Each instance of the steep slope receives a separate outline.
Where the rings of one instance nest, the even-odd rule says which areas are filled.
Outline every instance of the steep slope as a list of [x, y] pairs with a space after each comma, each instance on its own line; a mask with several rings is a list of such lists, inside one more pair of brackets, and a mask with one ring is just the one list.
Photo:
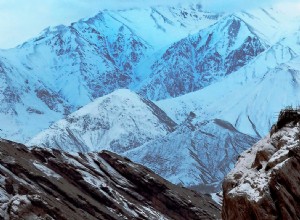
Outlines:
[[61, 149], [73, 152], [83, 152], [98, 151], [102, 149], [110, 150], [114, 152], [120, 153], [136, 147], [150, 140], [164, 136], [173, 130], [176, 124], [162, 111], [150, 101], [144, 99], [129, 90], [121, 89], [98, 99], [54, 124], [48, 129], [42, 132], [32, 139], [27, 144]]
[[[277, 8], [259, 8], [220, 16], [216, 23], [207, 29], [202, 28], [197, 32], [179, 41], [168, 47], [164, 48], [145, 62], [140, 63], [136, 70], [138, 77], [144, 79], [143, 83], [137, 86], [136, 90], [147, 97], [153, 100], [157, 100], [169, 97], [173, 97], [202, 88], [221, 79], [225, 76], [245, 65], [269, 46], [275, 44], [281, 39], [288, 36], [299, 29], [299, 16]], [[146, 74], [147, 78], [143, 78]]]
[[299, 203], [300, 195], [300, 172], [299, 174], [300, 162], [299, 133], [300, 112], [290, 110], [286, 110], [280, 113], [279, 120], [267, 137], [260, 141], [251, 148], [242, 154], [234, 169], [229, 173], [224, 182], [223, 187], [223, 196], [224, 194], [222, 214], [223, 219], [300, 219], [300, 207]]
[[[191, 91], [222, 79], [229, 69], [239, 68], [250, 60], [259, 50], [250, 50], [256, 38], [271, 45], [284, 33], [286, 35], [299, 24], [299, 19], [270, 9], [266, 10], [257, 10], [238, 13], [233, 16], [224, 17], [215, 13], [202, 12], [200, 6], [194, 5], [189, 6], [161, 7], [112, 11], [103, 11], [88, 19], [83, 19], [68, 26], [60, 26], [47, 29], [37, 37], [12, 50], [0, 50], [1, 72], [7, 72], [1, 77], [0, 92], [3, 110], [0, 116], [4, 123], [0, 125], [0, 135], [21, 142], [27, 141], [54, 121], [62, 118], [66, 113], [74, 111], [98, 97], [111, 92], [119, 88], [129, 88], [153, 99], [175, 96]], [[299, 37], [297, 33], [292, 41], [288, 38], [284, 39], [273, 47], [257, 57], [247, 69], [242, 67], [238, 75], [246, 75], [239, 83], [243, 83], [252, 77], [253, 73], [258, 74], [262, 77], [269, 69], [274, 68], [299, 54], [299, 46], [295, 43]], [[252, 128], [259, 120], [255, 111], [251, 112], [232, 109], [240, 106], [235, 103], [229, 106], [227, 111], [213, 107], [202, 111], [203, 106], [195, 103], [196, 109], [205, 119], [220, 118], [228, 121], [236, 126], [239, 130], [253, 134], [262, 134], [266, 133], [265, 123], [258, 127], [256, 133]], [[217, 22], [220, 27], [213, 30], [225, 39], [219, 39], [214, 33], [209, 44], [211, 50], [201, 50], [201, 46], [212, 32], [203, 33], [202, 40], [196, 37], [203, 29]], [[215, 65], [214, 59], [208, 59], [210, 53], [215, 58], [212, 41], [216, 43], [218, 51], [221, 55], [222, 65]], [[216, 66], [213, 72], [208, 70], [206, 74], [199, 76], [197, 68], [207, 69]], [[247, 55], [245, 59], [230, 59], [229, 53], [234, 57], [238, 54]], [[202, 102], [205, 105], [212, 105], [213, 98]], [[247, 33], [254, 41], [245, 44]], [[157, 61], [159, 65], [152, 72], [151, 65]], [[202, 58], [190, 53], [201, 51]], [[191, 42], [197, 43], [199, 47], [190, 50], [193, 46]], [[222, 72], [215, 71], [223, 66], [227, 70]], [[188, 112], [196, 110], [187, 108], [187, 112], [183, 113], [184, 118]], [[167, 48], [172, 48], [171, 54], [166, 53]], [[237, 29], [239, 34], [230, 38], [230, 33], [235, 35]], [[233, 76], [233, 80], [241, 79], [240, 76]], [[221, 27], [227, 27], [230, 31], [222, 30]], [[231, 111], [237, 112], [233, 118]], [[232, 46], [229, 39], [234, 39]], [[232, 21], [226, 26], [228, 19]], [[26, 129], [29, 124], [31, 129]], [[272, 120], [267, 116], [271, 124]], [[173, 68], [175, 64], [179, 67]], [[177, 74], [179, 69], [181, 73]]]
[[222, 180], [232, 168], [239, 154], [256, 142], [256, 139], [241, 133], [236, 130], [230, 123], [217, 119], [211, 121], [199, 122], [192, 118], [196, 116], [191, 114], [188, 119], [173, 132], [164, 137], [153, 140], [139, 147], [124, 153], [123, 155], [138, 163], [145, 165], [161, 176], [175, 184], [181, 184], [188, 187], [192, 187], [203, 192], [219, 192]]
[[[121, 11], [104, 11], [100, 12], [95, 16], [88, 19], [83, 19], [68, 26], [59, 26], [46, 29], [37, 37], [13, 49], [5, 51], [5, 56], [21, 71], [25, 68], [30, 69], [31, 74], [37, 75], [43, 82], [51, 85], [53, 90], [60, 93], [69, 101], [74, 105], [78, 107], [86, 104], [96, 98], [112, 92], [116, 89], [121, 88], [127, 88], [136, 84], [137, 79], [134, 72], [136, 65], [147, 58], [149, 54], [154, 52], [161, 47], [168, 45], [186, 36], [193, 30], [197, 30], [201, 27], [205, 27], [218, 19], [218, 16], [211, 13], [202, 13], [196, 6], [182, 7], [175, 8], [162, 7], [143, 9], [132, 9]], [[173, 34], [176, 29], [179, 33]], [[160, 42], [156, 42], [158, 37]], [[144, 19], [135, 19], [139, 17]]]
[[183, 3], [174, 7], [162, 6], [142, 8], [134, 8], [126, 10], [110, 11], [104, 11], [106, 13], [123, 23], [130, 28], [152, 46], [157, 49], [163, 48], [186, 37], [188, 34], [192, 34], [197, 32], [201, 29], [205, 28], [219, 20], [224, 15], [212, 12], [206, 12], [202, 10], [200, 5], [194, 4], [187, 4]]
[[176, 98], [162, 101], [155, 103], [161, 108], [173, 119], [178, 122], [183, 121], [185, 116], [188, 112], [192, 111], [199, 115], [204, 119], [219, 118], [227, 121], [234, 125], [234, 127], [244, 133], [252, 135], [261, 136], [266, 135], [276, 118], [276, 114], [284, 107], [290, 105], [298, 106], [299, 100], [299, 85], [300, 81], [299, 76], [300, 67], [299, 65], [300, 55], [299, 32], [283, 39], [258, 56], [246, 66], [231, 74], [225, 79], [199, 91]]
[[105, 13], [100, 13], [94, 17], [74, 23], [69, 26], [60, 26], [44, 30], [42, 34], [36, 38], [14, 49], [6, 51], [5, 56], [22, 71], [25, 67], [30, 70], [30, 73], [39, 77], [41, 81], [48, 84], [55, 91], [60, 93], [75, 106], [80, 106], [84, 105], [98, 97], [113, 91], [118, 88], [126, 88], [133, 80], [132, 70], [134, 66], [145, 56], [145, 52], [152, 47], [138, 36], [127, 26]]
[[174, 97], [203, 88], [221, 79], [245, 65], [259, 54], [265, 50], [267, 46], [256, 34], [249, 25], [239, 18], [233, 15], [222, 19], [215, 24], [203, 30], [196, 34], [183, 39], [169, 47], [162, 55], [155, 60], [148, 70], [143, 70], [149, 72], [149, 79], [146, 79], [145, 82], [138, 86], [138, 92], [152, 100], [157, 100], [169, 97]]
[[73, 110], [71, 105], [58, 93], [52, 90], [49, 86], [27, 72], [20, 72], [6, 59], [0, 55], [0, 121], [1, 121], [0, 130], [1, 137], [9, 137], [14, 140], [19, 140], [26, 141], [41, 130], [45, 129], [53, 122], [68, 114]]
[[91, 154], [69, 154], [56, 150], [34, 148], [30, 150], [23, 145], [0, 139], [0, 219], [72, 219], [76, 220], [89, 219], [117, 220], [122, 219], [163, 219], [167, 220], [200, 219], [220, 219], [220, 208], [207, 196], [201, 195], [186, 189], [173, 185], [145, 168], [108, 151]]
[[1, 73], [0, 92], [2, 106], [0, 115], [2, 123], [0, 127], [0, 135], [20, 142], [24, 142], [46, 128], [53, 122], [63, 118], [65, 114], [72, 112], [94, 100], [94, 99], [114, 91], [119, 88], [134, 88], [145, 76], [137, 77], [135, 70], [138, 64], [144, 63], [155, 52], [161, 48], [173, 43], [188, 35], [217, 21], [220, 16], [214, 13], [202, 12], [197, 5], [188, 5], [173, 7], [159, 7], [110, 11], [105, 10], [90, 18], [81, 20], [68, 26], [58, 26], [45, 29], [40, 35], [15, 48], [8, 50], [0, 50]]

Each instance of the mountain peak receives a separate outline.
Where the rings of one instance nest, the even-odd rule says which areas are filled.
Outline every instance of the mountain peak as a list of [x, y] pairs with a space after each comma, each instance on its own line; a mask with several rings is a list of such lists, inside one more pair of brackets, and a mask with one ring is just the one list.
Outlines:
[[127, 89], [120, 89], [112, 93], [99, 98], [63, 119], [54, 124], [48, 129], [42, 132], [30, 141], [27, 145], [38, 145], [46, 147], [58, 148], [70, 151], [80, 152], [93, 151], [98, 151], [102, 149], [108, 149], [118, 153], [134, 148], [148, 141], [165, 135], [173, 130], [176, 124], [161, 110], [152, 102], [144, 99]]
[[254, 58], [269, 47], [254, 33], [252, 28], [241, 19], [235, 15], [230, 15], [220, 19], [215, 23], [208, 27], [175, 43], [165, 50], [163, 54], [152, 62], [148, 70], [150, 78], [145, 80], [138, 88], [139, 92], [150, 99], [154, 100], [158, 100], [177, 96], [201, 89], [221, 80], [230, 74], [245, 66]]

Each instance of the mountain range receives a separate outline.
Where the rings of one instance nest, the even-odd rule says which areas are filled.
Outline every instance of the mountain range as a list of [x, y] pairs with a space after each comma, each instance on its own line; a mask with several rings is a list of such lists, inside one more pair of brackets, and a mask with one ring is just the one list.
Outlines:
[[223, 178], [230, 170], [239, 154], [249, 147], [258, 139], [266, 135], [282, 107], [299, 104], [299, 59], [300, 51], [298, 23], [300, 18], [282, 13], [275, 9], [258, 9], [233, 13], [218, 13], [204, 12], [198, 4], [174, 7], [161, 6], [143, 9], [139, 8], [111, 11], [105, 10], [90, 18], [83, 19], [66, 26], [49, 27], [38, 36], [15, 48], [0, 51], [0, 122], [0, 136], [14, 141], [73, 152], [87, 152], [107, 149], [128, 157], [151, 168], [156, 172], [174, 183], [199, 188], [208, 192], [219, 190]]
[[228, 122], [218, 119], [207, 121], [199, 121], [192, 111], [183, 123], [178, 125], [172, 120], [158, 107], [152, 102], [128, 90], [121, 89], [98, 99], [54, 124], [26, 143], [29, 146], [35, 146], [65, 150], [69, 152], [95, 152], [106, 149], [127, 157], [134, 161], [150, 168], [158, 174], [175, 184], [181, 184], [185, 186], [199, 188], [199, 191], [215, 192], [221, 190], [221, 183], [223, 179], [233, 166], [239, 154], [253, 145], [257, 139], [238, 131]]

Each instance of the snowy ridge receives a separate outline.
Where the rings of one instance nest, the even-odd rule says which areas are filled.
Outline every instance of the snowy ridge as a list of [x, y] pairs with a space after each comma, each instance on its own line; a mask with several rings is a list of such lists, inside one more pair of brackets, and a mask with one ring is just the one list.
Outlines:
[[54, 124], [48, 129], [39, 134], [27, 143], [27, 145], [34, 145], [62, 149], [70, 152], [82, 152], [99, 151], [103, 149], [110, 150], [117, 153], [121, 153], [136, 147], [150, 140], [161, 137], [173, 131], [175, 124], [167, 115], [151, 102], [140, 97], [129, 90], [122, 89], [97, 99], [93, 102], [87, 105], [63, 119]]
[[226, 76], [244, 66], [268, 47], [256, 34], [248, 24], [236, 16], [232, 15], [220, 19], [220, 21], [194, 35], [192, 35], [177, 42], [170, 47], [152, 63], [146, 74], [150, 77], [140, 84], [137, 89], [142, 95], [152, 100], [158, 100], [170, 97], [174, 97], [198, 90], [220, 80]]
[[[39, 36], [24, 43], [16, 48], [0, 51], [1, 66], [0, 73], [7, 72], [1, 79], [0, 90], [3, 111], [0, 112], [0, 117], [6, 126], [2, 126], [0, 135], [19, 142], [25, 142], [41, 131], [48, 127], [55, 121], [85, 105], [97, 98], [121, 88], [135, 88], [144, 78], [137, 73], [136, 68], [159, 50], [185, 37], [190, 33], [194, 33], [216, 22], [221, 17], [215, 13], [203, 12], [195, 5], [173, 7], [160, 7], [141, 9], [135, 9], [115, 11], [102, 11], [92, 18], [83, 19], [68, 26], [58, 26], [45, 29]], [[16, 94], [18, 104], [12, 105], [6, 100], [14, 100], [10, 94]], [[33, 88], [32, 92], [27, 89], [22, 92], [23, 88]], [[5, 84], [12, 86], [9, 90]], [[37, 96], [34, 91], [39, 92], [38, 98]], [[43, 106], [46, 101], [48, 106]], [[19, 93], [25, 94], [19, 97]], [[14, 112], [9, 113], [5, 109]]]
[[227, 121], [234, 125], [237, 129], [244, 133], [256, 136], [263, 136], [267, 134], [270, 128], [275, 121], [276, 115], [283, 107], [291, 105], [297, 106], [299, 102], [298, 96], [300, 80], [297, 73], [300, 71], [299, 60], [299, 34], [298, 32], [288, 37], [283, 39], [273, 46], [253, 59], [249, 64], [230, 75], [225, 79], [201, 90], [176, 98], [157, 102], [156, 104], [161, 108], [173, 119], [178, 122], [183, 121], [185, 116], [188, 112], [192, 111], [199, 115], [204, 119], [219, 118]]
[[232, 168], [239, 154], [256, 142], [256, 139], [241, 133], [236, 130], [230, 123], [217, 119], [211, 121], [199, 122], [192, 117], [195, 117], [192, 113], [188, 119], [173, 132], [161, 138], [149, 142], [139, 147], [122, 154], [134, 161], [144, 165], [148, 167], [158, 174], [175, 184], [181, 184], [185, 186], [192, 187], [203, 192], [219, 192], [221, 184], [224, 177]]

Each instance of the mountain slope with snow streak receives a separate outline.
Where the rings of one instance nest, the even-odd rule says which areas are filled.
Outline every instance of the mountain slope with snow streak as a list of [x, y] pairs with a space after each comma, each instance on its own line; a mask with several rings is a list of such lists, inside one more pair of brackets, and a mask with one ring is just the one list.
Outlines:
[[154, 104], [150, 101], [142, 98], [129, 90], [121, 89], [110, 94], [97, 99], [93, 102], [87, 105], [63, 119], [55, 123], [48, 129], [40, 133], [27, 143], [27, 145], [34, 145], [61, 149], [70, 152], [84, 152], [99, 151], [104, 149], [114, 151], [112, 152], [121, 153], [137, 147], [146, 142], [164, 136], [175, 129], [176, 124], [162, 111]]
[[222, 180], [233, 167], [239, 154], [254, 144], [258, 140], [237, 131], [229, 122], [217, 119], [209, 121], [199, 122], [195, 119], [195, 115], [191, 114], [183, 124], [178, 126], [175, 131], [161, 138], [149, 142], [139, 147], [124, 153], [123, 155], [138, 163], [145, 165], [161, 176], [175, 184], [181, 184], [187, 187], [191, 187], [202, 192], [220, 192]]
[[276, 44], [258, 56], [246, 66], [235, 72], [222, 81], [216, 83], [199, 91], [176, 98], [157, 102], [156, 104], [161, 108], [173, 119], [178, 122], [183, 121], [185, 116], [188, 112], [193, 111], [204, 119], [219, 118], [230, 122], [236, 128], [242, 132], [259, 137], [266, 135], [276, 118], [277, 113], [284, 107], [291, 105], [296, 106], [299, 104], [299, 86], [300, 80], [299, 75], [300, 67], [298, 63], [300, 59], [299, 40], [299, 33], [294, 34], [281, 40]]
[[183, 39], [169, 47], [150, 67], [148, 71], [149, 78], [144, 81], [138, 88], [139, 93], [152, 100], [158, 100], [170, 97], [174, 97], [198, 90], [216, 82], [249, 63], [254, 58], [263, 51], [268, 48], [268, 45], [258, 37], [251, 27], [237, 16], [231, 15], [222, 19], [213, 25], [203, 30], [196, 34]]

